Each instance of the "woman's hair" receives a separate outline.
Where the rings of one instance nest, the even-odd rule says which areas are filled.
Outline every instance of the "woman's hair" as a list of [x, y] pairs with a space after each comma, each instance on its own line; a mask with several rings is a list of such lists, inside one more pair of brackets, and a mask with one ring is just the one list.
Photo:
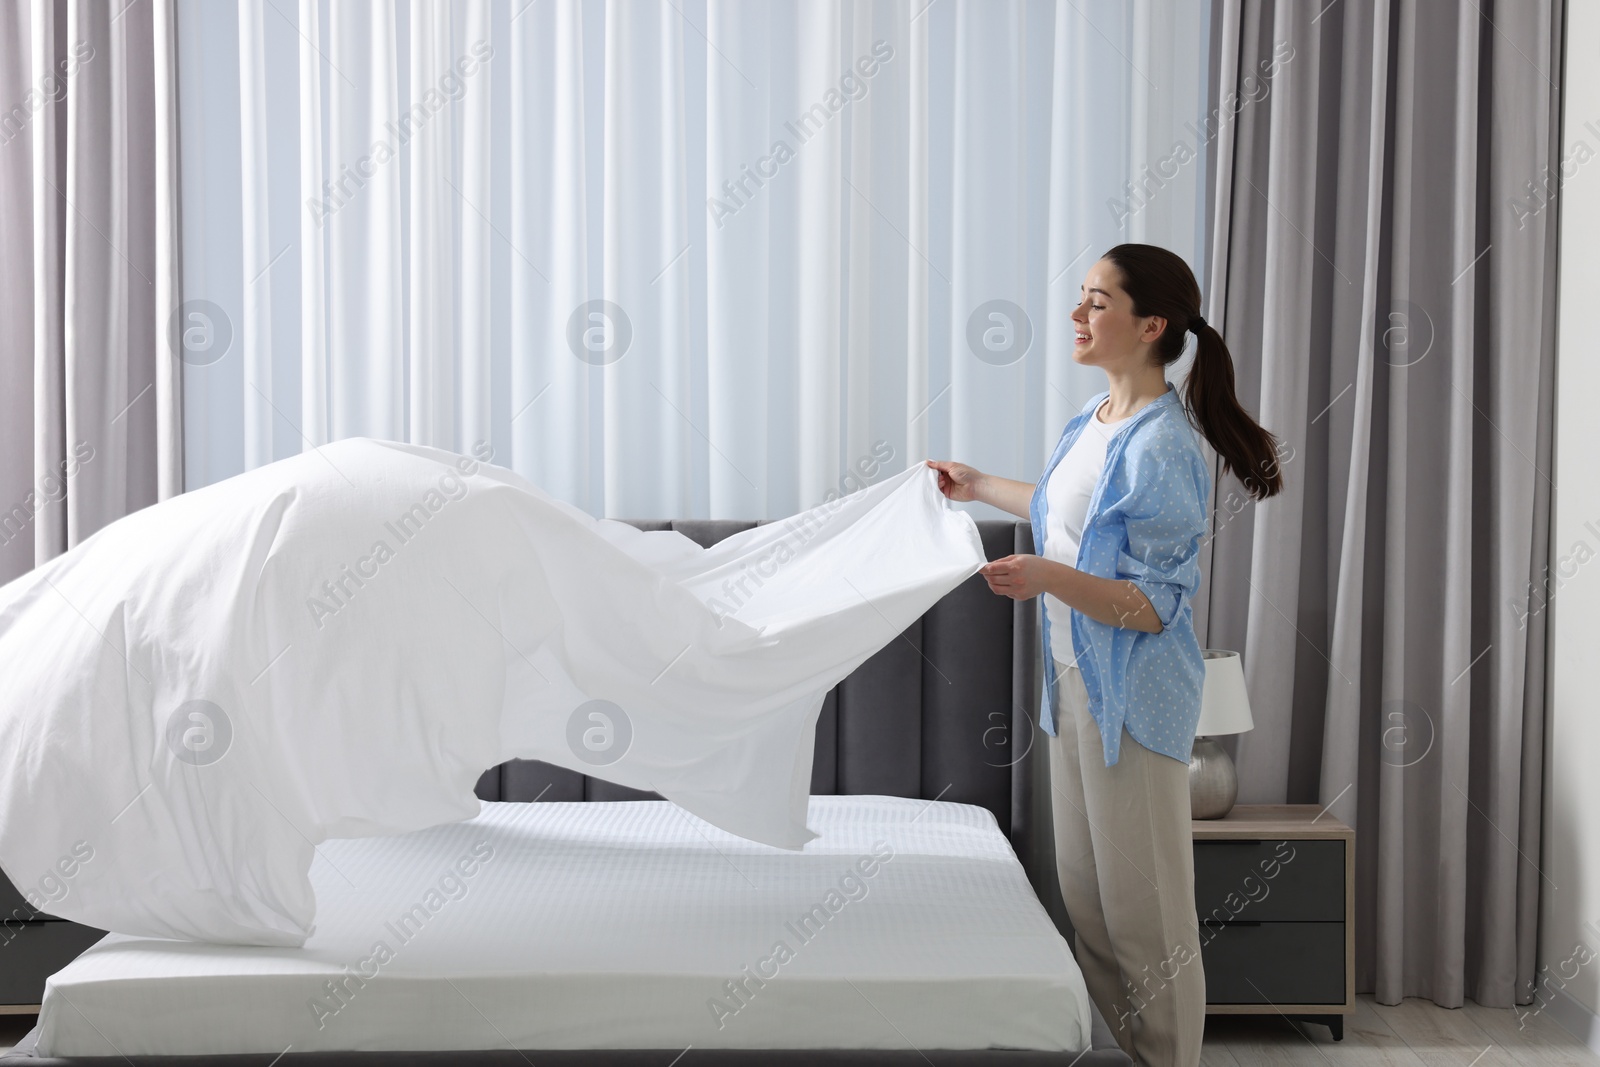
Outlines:
[[1261, 500], [1279, 493], [1284, 488], [1276, 439], [1243, 409], [1235, 395], [1233, 361], [1221, 334], [1201, 317], [1199, 287], [1191, 269], [1178, 255], [1161, 247], [1144, 244], [1120, 244], [1101, 257], [1121, 270], [1123, 290], [1131, 297], [1135, 317], [1164, 317], [1168, 325], [1156, 344], [1161, 365], [1169, 366], [1181, 356], [1189, 329], [1197, 335], [1197, 352], [1187, 376], [1183, 400], [1193, 422], [1223, 461], [1225, 469], [1240, 479], [1249, 495]]

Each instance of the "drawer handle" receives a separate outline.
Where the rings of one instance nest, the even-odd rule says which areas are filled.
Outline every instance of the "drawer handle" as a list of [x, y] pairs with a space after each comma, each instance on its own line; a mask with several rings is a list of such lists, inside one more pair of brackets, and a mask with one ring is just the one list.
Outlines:
[[1243, 927], [1258, 927], [1262, 925], [1262, 921], [1256, 920], [1226, 920], [1202, 919], [1199, 925], [1214, 927], [1228, 927], [1232, 926]]

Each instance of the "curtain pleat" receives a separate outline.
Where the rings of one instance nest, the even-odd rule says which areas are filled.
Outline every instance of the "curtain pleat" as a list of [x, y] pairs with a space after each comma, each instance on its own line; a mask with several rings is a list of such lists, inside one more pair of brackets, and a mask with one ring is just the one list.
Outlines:
[[[457, 276], [453, 245], [456, 195], [451, 184], [454, 157], [453, 109], [444, 109], [430, 118], [423, 103], [408, 144], [411, 154], [407, 206], [409, 214], [408, 328], [409, 357], [410, 439], [418, 443], [446, 447], [455, 446], [455, 369], [456, 365], [454, 280]], [[422, 100], [428, 91], [438, 92], [437, 81], [451, 63], [450, 5], [410, 0], [409, 82], [412, 100]]]
[[[265, 57], [267, 0], [241, 0], [239, 7], [239, 61], [241, 249], [245, 269], [270, 263], [276, 250], [271, 247], [269, 201], [266, 188], [269, 145], [267, 98], [272, 90]], [[253, 283], [244, 286], [238, 337], [246, 389], [242, 397], [244, 460], [248, 468], [272, 462], [274, 425], [272, 314], [273, 273], [269, 270], [256, 273]]]
[[[1318, 171], [1319, 100], [1314, 90], [1321, 58], [1314, 10], [1289, 9], [1273, 25], [1274, 39], [1293, 49], [1293, 61], [1270, 85], [1271, 107], [1254, 112], [1251, 134], [1283, 149], [1272, 152], [1266, 174], [1248, 178], [1242, 193], [1264, 234], [1260, 303], [1272, 312], [1261, 321], [1260, 353], [1293, 353], [1312, 333], [1317, 310], [1313, 300], [1313, 279], [1321, 274], [1318, 249], [1294, 232], [1295, 222], [1314, 215], [1313, 197]], [[1253, 550], [1233, 589], [1250, 604], [1244, 661], [1276, 665], [1252, 678], [1251, 698], [1267, 707], [1289, 707], [1300, 654], [1316, 655], [1300, 645], [1295, 629], [1281, 623], [1301, 616], [1301, 590], [1298, 583], [1261, 594], [1268, 575], [1300, 572], [1306, 480], [1292, 467], [1282, 495], [1269, 507], [1256, 510]], [[1308, 361], [1290, 358], [1238, 360], [1237, 383], [1241, 395], [1258, 398], [1258, 417], [1284, 442], [1303, 442], [1312, 411], [1306, 408]], [[1286, 791], [1289, 769], [1289, 732], [1267, 728], [1241, 746], [1241, 757], [1250, 759], [1249, 774], [1268, 792]], [[1223, 583], [1213, 574], [1214, 589]]]
[[[300, 296], [300, 422], [292, 451], [327, 443], [333, 439], [329, 415], [327, 219], [332, 209], [333, 190], [327, 179], [325, 160], [325, 129], [323, 88], [322, 31], [318, 0], [299, 0], [295, 65], [298, 89], [299, 196], [295, 202], [306, 206], [299, 213]], [[199, 33], [180, 36], [180, 48], [190, 52]], [[197, 137], [185, 138], [186, 159], [198, 151]], [[204, 288], [198, 280], [185, 276], [185, 289], [192, 291]], [[222, 471], [206, 471], [211, 478], [226, 476]], [[261, 387], [246, 385], [253, 391]]]
[[955, 31], [954, 96], [970, 105], [955, 110], [952, 185], [949, 327], [953, 351], [978, 357], [951, 359], [951, 394], [972, 400], [956, 407], [950, 437], [952, 454], [984, 471], [1014, 467], [1024, 451], [1025, 424], [1019, 419], [996, 423], [992, 412], [1021, 410], [1027, 389], [1023, 359], [1032, 342], [1032, 324], [1025, 312], [1026, 246], [1014, 237], [1026, 230], [1020, 158], [1025, 158], [1025, 10], [1017, 5], [994, 10], [967, 3], [958, 7]]
[[[477, 442], [492, 442], [491, 379], [491, 249], [494, 238], [489, 221], [491, 206], [491, 92], [466, 92], [461, 100], [459, 217], [461, 233], [459, 284], [461, 316], [459, 327], [459, 361], [460, 395], [458, 407], [459, 430], [454, 436], [469, 446]], [[468, 0], [452, 8], [460, 24], [455, 40], [465, 44], [468, 56], [472, 45], [490, 41], [487, 0]], [[461, 67], [453, 67], [458, 78], [463, 78]]]
[[[47, 99], [29, 126], [31, 146], [33, 314], [32, 462], [26, 492], [35, 494], [45, 475], [65, 465], [67, 393], [65, 330], [66, 193], [61, 154], [66, 113], [65, 92], [71, 76], [62, 77], [68, 52], [66, 3], [38, 3], [30, 5], [31, 37], [30, 62], [24, 66], [34, 87], [45, 84], [45, 77], [61, 77], [62, 94], [46, 93]], [[70, 546], [69, 521], [70, 503], [32, 510], [33, 551], [24, 563], [13, 551], [10, 577], [65, 551]], [[75, 54], [93, 58], [93, 42], [85, 41]]]
[[163, 332], [172, 312], [179, 304], [181, 291], [181, 240], [178, 210], [179, 195], [178, 104], [175, 0], [152, 0], [153, 119], [154, 267], [154, 327], [156, 331], [155, 392], [157, 499], [164, 500], [183, 491], [182, 361], [170, 358], [170, 341], [164, 344]]
[[[846, 199], [842, 254], [845, 273], [842, 290], [845, 295], [842, 348], [841, 470], [847, 470], [857, 457], [870, 455], [873, 427], [883, 422], [874, 418], [875, 394], [874, 368], [880, 361], [877, 352], [903, 349], [903, 337], [893, 337], [894, 344], [880, 344], [880, 322], [898, 329], [902, 317], [889, 314], [874, 287], [878, 242], [872, 213], [889, 210], [904, 225], [903, 183], [890, 183], [888, 169], [878, 165], [872, 151], [879, 138], [903, 139], [899, 114], [888, 129], [875, 126], [873, 109], [850, 110], [841, 131], [848, 184], [855, 197]], [[841, 21], [843, 56], [870, 54], [873, 35], [873, 9], [863, 4], [852, 7]], [[904, 31], [897, 23], [895, 37], [904, 42]]]
[[907, 234], [905, 264], [905, 450], [908, 457], [928, 456], [930, 443], [930, 408], [942, 398], [930, 390], [929, 366], [930, 268], [926, 255], [929, 244], [929, 97], [929, 24], [920, 0], [906, 0], [905, 6], [896, 9], [896, 16], [906, 20], [904, 59], [906, 70], [906, 172], [905, 177]]
[[[328, 4], [327, 159], [323, 172], [333, 188], [332, 207], [326, 217], [328, 260], [329, 429], [334, 439], [359, 435], [393, 439], [405, 437], [404, 398], [404, 343], [400, 225], [400, 168], [397, 158], [398, 102], [395, 9], [394, 4]], [[437, 116], [423, 121], [421, 136], [440, 135], [434, 124], [445, 121]]]
[[[133, 87], [130, 68], [143, 65], [148, 77], [148, 10], [143, 20], [114, 19], [110, 5], [73, 0], [67, 7], [67, 39], [91, 41], [105, 61], [83, 65], [67, 91], [65, 196], [66, 244], [63, 290], [64, 319], [65, 445], [104, 440], [103, 463], [87, 465], [67, 506], [68, 544], [77, 544], [89, 532], [127, 512], [129, 423], [117, 416], [130, 405], [130, 344], [149, 350], [151, 337], [133, 340], [130, 327], [130, 273], [145, 299], [153, 299], [153, 261], [147, 244], [130, 255], [128, 125], [136, 114], [143, 132], [149, 133], [149, 86]], [[129, 32], [146, 38], [130, 45]]]
[[[10, 115], [0, 122], [0, 352], [0, 397], [4, 397], [6, 417], [0, 419], [0, 454], [21, 459], [0, 464], [0, 500], [25, 502], [35, 480], [35, 358], [39, 329], [53, 318], [40, 312], [52, 280], [34, 273], [42, 242], [35, 239], [36, 230], [47, 229], [50, 219], [35, 215], [36, 209], [46, 205], [32, 176], [40, 130], [39, 113], [51, 111], [54, 82], [32, 87], [39, 94], [32, 124], [23, 125]], [[51, 11], [35, 12], [27, 4], [0, 5], [0, 93], [7, 100], [27, 100], [36, 65], [35, 57], [40, 17], [50, 17]], [[10, 505], [0, 519], [0, 582], [28, 570], [35, 560], [35, 538], [41, 519], [30, 512], [18, 517]]]
[[603, 367], [605, 513], [617, 515], [630, 508], [643, 514], [665, 514], [686, 506], [690, 491], [690, 439], [699, 429], [687, 369], [686, 275], [689, 238], [682, 193], [685, 167], [683, 136], [683, 22], [670, 7], [613, 0], [605, 8], [605, 60], [602, 288], [589, 296], [614, 306], [583, 313], [584, 350]]
[[[774, 253], [772, 195], [755, 195], [736, 214], [709, 222], [706, 245], [706, 304], [721, 307], [744, 307], [760, 329], [741, 329], [733, 316], [706, 316], [708, 443], [730, 458], [708, 464], [709, 507], [716, 514], [753, 514], [762, 511], [769, 459], [764, 425], [770, 415], [766, 403], [752, 403], [749, 399], [771, 397], [775, 342], [769, 324], [773, 304], [782, 302], [764, 268]], [[740, 181], [754, 194], [760, 194], [755, 181], [768, 181], [759, 160], [770, 157], [771, 130], [777, 124], [773, 81], [781, 74], [768, 50], [788, 36], [779, 13], [770, 9], [753, 18], [748, 6], [735, 0], [711, 0], [707, 5], [707, 45], [711, 55], [769, 56], [775, 64], [762, 64], [763, 81], [748, 86], [742, 71], [725, 62], [707, 62], [705, 70], [705, 172], [709, 195], [725, 199]]]
[[845, 185], [844, 123], [822, 118], [812, 121], [814, 101], [822, 101], [838, 74], [845, 12], [837, 5], [819, 4], [799, 7], [795, 43], [798, 59], [789, 123], [795, 144], [794, 177], [798, 192], [793, 232], [786, 235], [797, 251], [797, 283], [793, 292], [784, 294], [785, 302], [800, 308], [793, 365], [797, 400], [798, 494], [800, 500], [817, 501], [838, 481], [841, 464], [840, 425], [844, 399], [841, 394], [843, 292], [839, 268], [845, 263], [844, 230], [846, 209], [870, 210], [869, 195]]
[[[510, 463], [552, 493], [598, 514], [604, 510], [598, 491], [603, 482], [599, 465], [590, 463], [596, 384], [591, 364], [577, 358], [569, 345], [568, 326], [572, 312], [587, 300], [591, 287], [591, 209], [586, 175], [591, 159], [589, 143], [592, 70], [583, 6], [571, 0], [528, 6], [510, 20], [511, 128], [526, 133], [511, 139], [509, 267], [511, 275], [511, 384], [508, 420], [512, 446]], [[502, 54], [499, 44], [492, 44], [496, 58]]]

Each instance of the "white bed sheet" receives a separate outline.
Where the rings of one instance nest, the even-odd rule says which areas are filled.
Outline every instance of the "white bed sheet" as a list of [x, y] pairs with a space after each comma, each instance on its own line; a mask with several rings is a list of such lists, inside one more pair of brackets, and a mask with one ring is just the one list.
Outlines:
[[49, 980], [39, 1019], [39, 1054], [69, 1056], [246, 1053], [325, 1050], [785, 1047], [1082, 1049], [1089, 1045], [1091, 1012], [1081, 973], [988, 810], [970, 805], [878, 796], [812, 797], [808, 822], [820, 835], [797, 854], [732, 836], [666, 802], [486, 804], [478, 818], [400, 836], [326, 841], [311, 872], [320, 906], [316, 930], [302, 948], [220, 945], [110, 935]]
[[803, 846], [816, 721], [827, 692], [984, 565], [977, 525], [938, 491], [936, 470], [921, 464], [781, 521], [749, 527], [705, 550], [683, 534], [594, 518], [503, 468], [431, 447], [347, 438], [178, 496], [120, 519], [0, 590], [0, 868], [24, 892], [61, 918], [124, 934], [236, 944], [302, 946], [315, 920], [314, 847], [330, 839], [395, 835], [465, 819], [479, 812], [473, 789], [484, 767], [532, 758], [658, 794], [729, 832], [784, 849]]

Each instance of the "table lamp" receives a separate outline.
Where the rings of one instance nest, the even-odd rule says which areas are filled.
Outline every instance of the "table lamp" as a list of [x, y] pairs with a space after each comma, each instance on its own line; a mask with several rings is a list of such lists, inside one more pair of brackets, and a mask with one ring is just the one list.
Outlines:
[[1239, 652], [1207, 649], [1202, 651], [1206, 667], [1201, 711], [1190, 761], [1191, 814], [1194, 819], [1215, 819], [1224, 817], [1231, 811], [1237, 798], [1238, 780], [1234, 763], [1214, 736], [1246, 732], [1254, 728]]

